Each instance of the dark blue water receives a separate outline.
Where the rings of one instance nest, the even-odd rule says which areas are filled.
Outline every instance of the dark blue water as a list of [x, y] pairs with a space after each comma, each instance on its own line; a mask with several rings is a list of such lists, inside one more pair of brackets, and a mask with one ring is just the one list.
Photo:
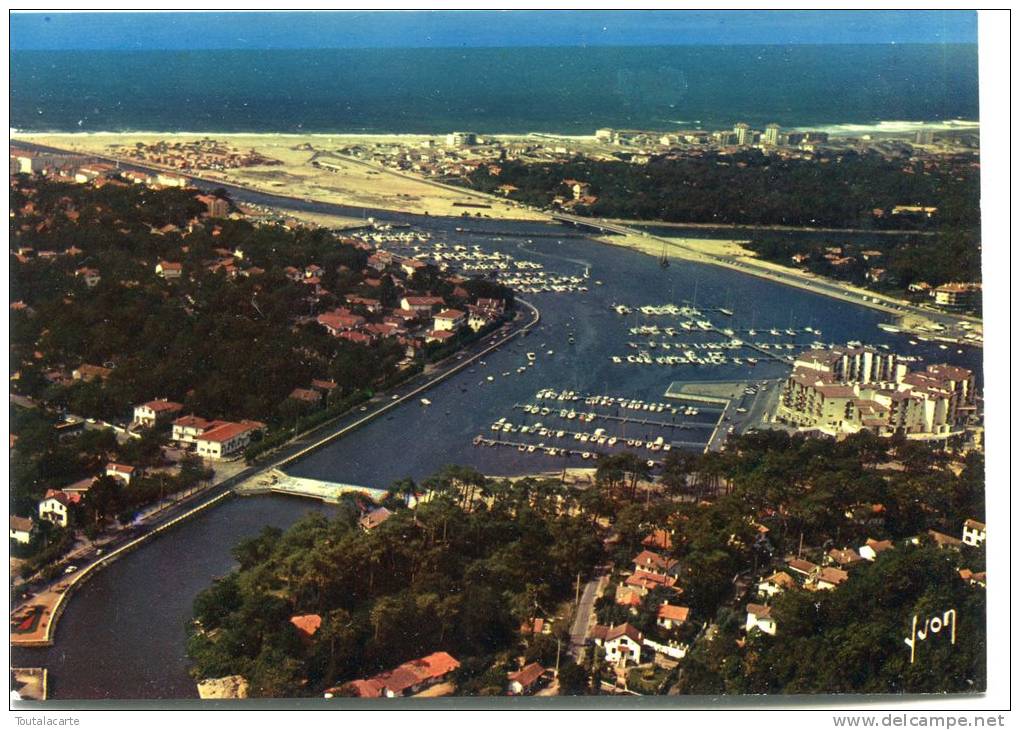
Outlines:
[[928, 121], [978, 118], [977, 45], [890, 45], [617, 47], [248, 51], [55, 52], [17, 51], [11, 53], [10, 125], [18, 129], [52, 131], [367, 132], [437, 133], [461, 128], [482, 132], [551, 132], [586, 135], [603, 126], [665, 130], [691, 127], [724, 128], [742, 120], [760, 127], [770, 122], [795, 127], [901, 120]]

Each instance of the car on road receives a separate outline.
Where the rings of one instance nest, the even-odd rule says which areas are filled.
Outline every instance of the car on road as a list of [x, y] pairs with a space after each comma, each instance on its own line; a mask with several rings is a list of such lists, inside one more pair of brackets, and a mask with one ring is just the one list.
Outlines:
[[78, 567], [75, 565], [69, 565], [64, 571], [65, 574], [72, 574], [78, 570]]
[[367, 406], [362, 406], [359, 410], [359, 411], [364, 412], [368, 410]]
[[739, 407], [735, 409], [737, 413], [747, 413], [748, 409], [743, 407]]
[[396, 394], [391, 397], [391, 400], [397, 400], [399, 397], [400, 396]]

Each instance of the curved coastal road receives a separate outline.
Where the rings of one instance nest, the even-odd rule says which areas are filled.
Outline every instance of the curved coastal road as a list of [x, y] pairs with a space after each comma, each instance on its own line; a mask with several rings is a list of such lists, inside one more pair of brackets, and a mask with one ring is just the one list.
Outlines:
[[11, 646], [45, 646], [53, 643], [60, 616], [78, 585], [110, 562], [178, 522], [202, 511], [223, 499], [237, 486], [262, 473], [281, 468], [413, 399], [519, 336], [525, 334], [540, 322], [540, 311], [528, 301], [517, 298], [527, 312], [500, 330], [483, 338], [415, 377], [389, 391], [378, 393], [358, 408], [308, 432], [283, 447], [268, 461], [250, 466], [194, 495], [189, 496], [159, 512], [148, 522], [127, 528], [102, 545], [93, 545], [77, 553], [73, 562], [79, 569], [70, 577], [63, 575], [52, 582], [25, 584], [21, 590], [30, 590], [33, 595], [12, 605], [11, 615], [41, 604], [46, 610], [36, 631], [26, 635], [11, 634]]

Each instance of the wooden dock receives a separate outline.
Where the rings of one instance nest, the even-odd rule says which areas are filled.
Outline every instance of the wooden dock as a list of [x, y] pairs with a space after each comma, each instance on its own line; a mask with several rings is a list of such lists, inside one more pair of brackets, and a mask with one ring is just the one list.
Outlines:
[[[674, 429], [714, 428], [715, 422], [691, 422], [683, 423], [659, 421], [651, 419], [642, 419], [591, 412], [580, 413], [575, 410], [577, 416], [594, 414], [594, 418], [626, 424], [643, 425]], [[557, 412], [550, 409], [550, 413], [545, 415], [530, 413], [545, 418], [553, 417], [565, 420], [575, 420], [573, 419], [566, 419]], [[527, 406], [520, 404], [514, 404], [514, 409], [523, 411]]]
[[[597, 460], [609, 452], [596, 450], [607, 446], [587, 443], [593, 447], [589, 450], [555, 446], [543, 445], [478, 436], [475, 445], [479, 446], [516, 448], [521, 453], [541, 454], [555, 458], [567, 456], [585, 458], [584, 454], [588, 454], [588, 459]], [[670, 441], [671, 448], [676, 448], [698, 450], [704, 449], [705, 444], [701, 442]], [[616, 447], [628, 448], [625, 440], [618, 440]], [[650, 459], [655, 467], [662, 466], [662, 461]], [[655, 454], [662, 455], [663, 451], [659, 450]]]

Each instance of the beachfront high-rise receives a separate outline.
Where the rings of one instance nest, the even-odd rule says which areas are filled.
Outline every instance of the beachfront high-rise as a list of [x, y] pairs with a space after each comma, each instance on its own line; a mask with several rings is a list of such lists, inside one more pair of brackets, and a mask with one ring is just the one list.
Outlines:
[[742, 122], [736, 124], [733, 129], [733, 130], [736, 135], [736, 143], [739, 145], [745, 145], [749, 144], [753, 141], [752, 136], [753, 136], [750, 128], [748, 124]]

